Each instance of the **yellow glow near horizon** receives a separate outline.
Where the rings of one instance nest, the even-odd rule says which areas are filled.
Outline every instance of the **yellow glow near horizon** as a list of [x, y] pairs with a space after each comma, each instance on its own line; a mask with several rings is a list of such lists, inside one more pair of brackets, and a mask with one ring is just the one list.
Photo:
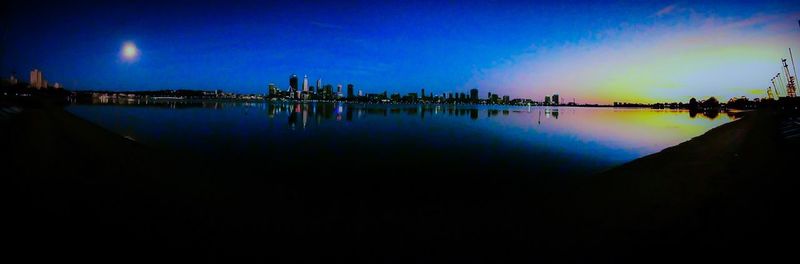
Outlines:
[[122, 58], [127, 61], [132, 61], [138, 58], [140, 52], [139, 50], [134, 43], [130, 42], [127, 42], [123, 44], [121, 55], [122, 53]]
[[541, 101], [547, 95], [558, 94], [565, 99], [575, 98], [580, 103], [600, 103], [609, 104], [616, 101], [643, 103], [666, 102], [687, 102], [691, 98], [703, 99], [713, 96], [723, 101], [735, 97], [765, 97], [770, 78], [780, 71], [780, 58], [788, 58], [788, 48], [800, 50], [796, 19], [798, 12], [769, 15], [755, 13], [747, 17], [719, 17], [712, 14], [704, 15], [685, 11], [672, 13], [673, 18], [655, 17], [650, 21], [634, 26], [625, 26], [609, 29], [610, 33], [578, 41], [538, 47], [513, 56], [491, 67], [478, 70], [469, 84], [490, 90], [497, 90]]

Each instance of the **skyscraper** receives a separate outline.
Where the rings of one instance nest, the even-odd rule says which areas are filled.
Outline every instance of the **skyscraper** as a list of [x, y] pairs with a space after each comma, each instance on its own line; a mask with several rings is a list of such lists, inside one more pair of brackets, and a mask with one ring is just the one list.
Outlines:
[[544, 103], [546, 105], [550, 105], [551, 103], [551, 97], [549, 96], [545, 96]]
[[415, 93], [410, 93], [409, 92], [408, 97], [411, 103], [412, 102], [416, 102], [418, 98], [417, 94]]
[[425, 90], [423, 87], [421, 90], [421, 98], [424, 99], [425, 97]]
[[338, 84], [337, 87], [337, 91], [335, 92], [339, 95], [343, 94], [342, 93], [342, 84]]
[[353, 98], [354, 96], [354, 85], [352, 84], [348, 84], [347, 87], [347, 97], [349, 98]]
[[298, 87], [298, 78], [296, 74], [292, 74], [290, 77], [289, 82], [290, 89], [289, 90], [290, 94], [294, 95], [295, 91], [297, 91]]
[[33, 69], [30, 73], [30, 77], [29, 81], [31, 88], [39, 88], [37, 87], [38, 81], [37, 81], [39, 74], [39, 73], [38, 69]]
[[479, 100], [478, 99], [478, 92], [479, 92], [477, 88], [474, 88], [470, 90], [470, 100], [475, 101]]
[[278, 90], [277, 86], [273, 83], [269, 83], [268, 88], [268, 95], [271, 96], [276, 96], [278, 94]]
[[553, 94], [552, 99], [554, 105], [559, 105], [560, 101], [559, 99], [559, 95], [557, 94]]
[[30, 86], [37, 89], [46, 88], [46, 82], [43, 78], [43, 76], [42, 72], [37, 69], [33, 69], [30, 74]]
[[328, 99], [332, 97], [332, 93], [333, 87], [331, 86], [333, 85], [327, 84], [323, 86], [323, 88], [322, 93], [324, 98], [327, 99]]
[[317, 79], [316, 84], [317, 92], [318, 94], [320, 90], [323, 89], [321, 78]]
[[308, 76], [306, 75], [305, 74], [303, 82], [302, 86], [303, 84], [303, 89], [302, 91], [307, 93], [309, 91]]

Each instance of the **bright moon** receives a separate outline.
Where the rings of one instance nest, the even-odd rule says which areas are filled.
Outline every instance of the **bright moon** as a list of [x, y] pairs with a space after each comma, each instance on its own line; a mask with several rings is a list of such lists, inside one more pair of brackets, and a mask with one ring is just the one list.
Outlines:
[[123, 59], [130, 61], [134, 60], [138, 57], [140, 52], [139, 51], [135, 44], [131, 42], [127, 42], [123, 44], [122, 51], [121, 51]]

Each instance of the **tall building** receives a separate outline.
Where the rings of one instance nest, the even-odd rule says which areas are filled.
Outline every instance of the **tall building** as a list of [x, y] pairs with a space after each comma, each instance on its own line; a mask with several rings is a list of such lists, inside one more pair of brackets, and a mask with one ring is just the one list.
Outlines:
[[343, 94], [342, 93], [342, 84], [338, 84], [337, 87], [337, 91], [335, 92], [339, 95]]
[[478, 92], [479, 92], [477, 88], [474, 88], [470, 90], [470, 99], [473, 101], [477, 101], [478, 99]]
[[320, 78], [318, 79], [317, 79], [316, 83], [317, 93], [319, 93], [321, 88], [322, 90], [323, 88], [321, 78]]
[[269, 83], [268, 88], [268, 95], [271, 96], [276, 96], [278, 94], [278, 90], [277, 86], [273, 83]]
[[298, 78], [296, 74], [292, 74], [290, 77], [289, 82], [289, 86], [290, 86], [289, 90], [290, 94], [294, 95], [298, 88]]
[[322, 92], [323, 96], [327, 99], [331, 97], [333, 88], [332, 86], [333, 85], [327, 84], [323, 86], [323, 88]]
[[360, 90], [359, 89], [358, 94], [359, 97], [363, 96], [363, 94], [362, 90]]
[[38, 85], [38, 80], [39, 73], [38, 69], [33, 69], [30, 73], [30, 77], [29, 84], [32, 88], [37, 88], [38, 90], [37, 83]]
[[302, 86], [303, 84], [303, 90], [301, 91], [306, 92], [308, 92], [309, 91], [308, 76], [306, 75], [305, 74], [304, 78]]
[[421, 90], [421, 98], [424, 99], [425, 97], [425, 90], [423, 87]]
[[552, 98], [553, 104], [558, 105], [560, 104], [559, 95], [557, 94], [553, 94]]
[[353, 98], [354, 96], [354, 85], [352, 84], [348, 84], [347, 87], [347, 97], [349, 98]]
[[417, 94], [415, 93], [410, 93], [409, 92], [408, 97], [411, 102], [416, 102], [418, 98]]
[[546, 105], [550, 105], [551, 103], [551, 97], [549, 96], [545, 96], [544, 103]]
[[46, 88], [46, 82], [43, 78], [43, 76], [42, 72], [37, 69], [33, 69], [30, 74], [30, 86], [33, 88], [39, 89]]

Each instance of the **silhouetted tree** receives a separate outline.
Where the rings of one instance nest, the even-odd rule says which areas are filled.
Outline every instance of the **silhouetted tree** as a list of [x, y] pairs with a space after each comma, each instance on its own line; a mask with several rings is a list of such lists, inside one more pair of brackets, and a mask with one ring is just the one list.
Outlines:
[[698, 108], [698, 103], [696, 99], [695, 98], [691, 98], [689, 102], [689, 109], [692, 110], [697, 110]]
[[719, 115], [719, 111], [715, 110], [710, 110], [702, 113], [705, 116], [710, 119], [714, 119]]
[[720, 107], [719, 101], [714, 97], [713, 96], [703, 102], [703, 107], [709, 109], [716, 109]]
[[726, 105], [726, 108], [731, 109], [744, 109], [755, 108], [757, 103], [753, 101], [748, 100], [746, 97], [742, 96], [737, 98], [735, 97], [730, 99]]

